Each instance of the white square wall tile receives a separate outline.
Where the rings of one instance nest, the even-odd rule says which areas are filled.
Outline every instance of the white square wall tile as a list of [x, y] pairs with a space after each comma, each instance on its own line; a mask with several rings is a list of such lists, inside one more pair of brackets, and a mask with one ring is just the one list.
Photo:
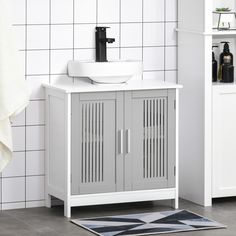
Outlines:
[[73, 59], [73, 50], [51, 50], [51, 74], [56, 74], [67, 73], [67, 69], [68, 61]]
[[142, 0], [121, 0], [121, 22], [142, 22]]
[[32, 100], [39, 99], [44, 99], [45, 97], [45, 93], [44, 89], [42, 85], [42, 83], [48, 83], [49, 81], [49, 76], [27, 76], [26, 79], [29, 86], [31, 90], [31, 95], [30, 99]]
[[75, 48], [95, 48], [95, 30], [96, 24], [85, 24], [81, 25], [75, 25], [74, 39], [75, 43]]
[[40, 125], [45, 124], [45, 102], [43, 101], [30, 101], [30, 102], [27, 108], [26, 109], [26, 121], [27, 121], [26, 125]]
[[51, 28], [51, 48], [54, 49], [64, 48], [63, 49], [69, 48], [73, 48], [73, 26], [71, 25], [52, 25]]
[[13, 27], [14, 32], [14, 36], [15, 36], [17, 40], [16, 39], [17, 43], [17, 48], [20, 50], [24, 50], [26, 45], [25, 44], [25, 26], [19, 25]]
[[167, 0], [144, 0], [143, 3], [144, 3], [144, 7], [143, 11], [144, 17], [143, 15], [144, 22], [153, 22], [162, 21], [163, 23], [165, 16], [165, 1]]
[[26, 174], [27, 176], [32, 175], [44, 175], [44, 158], [45, 152], [43, 151], [28, 151], [30, 152], [26, 152]]
[[121, 48], [121, 59], [124, 60], [140, 60], [141, 62], [142, 58], [142, 48]]
[[74, 53], [75, 59], [78, 60], [95, 60], [95, 49], [76, 49]]
[[42, 50], [44, 51], [27, 51], [27, 75], [36, 75], [49, 74], [49, 50], [46, 51]]
[[119, 60], [119, 55], [120, 57], [119, 52], [119, 48], [108, 48], [107, 51], [107, 57], [108, 61], [114, 61]]
[[49, 11], [50, 1], [48, 0], [28, 0], [27, 3], [27, 23], [30, 24], [49, 24]]
[[31, 26], [27, 26], [27, 49], [49, 49], [49, 26], [47, 25], [37, 25]]
[[22, 67], [22, 71], [26, 74], [26, 68], [25, 67], [26, 61], [25, 57], [26, 59], [26, 52], [24, 51], [19, 51], [19, 56], [21, 63], [22, 64], [18, 65]]
[[12, 128], [13, 144], [13, 151], [24, 151], [25, 149], [25, 127], [14, 127]]
[[164, 43], [168, 46], [178, 45], [177, 44], [177, 34], [176, 30], [177, 26], [177, 23], [173, 22], [175, 23], [166, 23], [166, 43]]
[[51, 0], [51, 22], [54, 23], [73, 23], [73, 0]]
[[44, 141], [44, 133], [45, 127], [43, 126], [29, 126], [27, 127], [26, 128], [26, 150], [30, 151], [33, 150], [43, 150], [45, 146]]
[[175, 83], [179, 82], [177, 80], [177, 71], [165, 71], [165, 81]]
[[144, 72], [143, 75], [143, 79], [145, 80], [149, 79], [152, 80], [163, 81], [163, 83], [165, 79], [164, 75], [165, 77], [165, 72], [163, 71], [147, 71], [149, 72]]
[[177, 68], [177, 48], [175, 47], [166, 47], [166, 53], [165, 51], [166, 55], [165, 70], [176, 70]]
[[25, 201], [25, 177], [18, 177], [14, 178], [3, 178], [2, 181], [2, 202], [5, 203], [18, 202]]
[[44, 176], [35, 176], [31, 177], [26, 177], [26, 201], [35, 201], [44, 199]]
[[16, 116], [11, 118], [12, 126], [21, 126], [25, 125], [25, 110], [21, 112], [21, 113]]
[[177, 21], [177, 14], [178, 4], [178, 0], [165, 0], [166, 2], [166, 21]]
[[26, 1], [24, 0], [9, 0], [11, 4], [10, 4], [12, 12], [11, 16], [12, 18], [13, 24], [25, 24], [25, 17]]
[[148, 48], [144, 48], [143, 52], [143, 56], [144, 70], [164, 70], [164, 47], [150, 47]]
[[5, 169], [4, 169], [2, 173], [2, 177], [12, 177], [21, 176], [25, 176], [25, 152], [15, 152], [13, 153], [13, 157], [12, 159]]
[[164, 23], [144, 23], [144, 46], [164, 46], [165, 32], [165, 27]]
[[129, 24], [122, 24], [121, 27], [121, 47], [127, 47], [138, 46], [142, 46], [142, 24], [140, 23], [131, 23]]
[[108, 23], [119, 22], [119, 16], [120, 0], [99, 0], [98, 3], [98, 23]]
[[75, 23], [96, 23], [96, 1], [94, 0], [74, 0], [75, 2], [75, 7], [74, 5], [75, 11], [74, 9], [75, 15]]
[[52, 84], [53, 83], [61, 83], [66, 84], [71, 83], [73, 82], [73, 78], [71, 77], [66, 76], [68, 75], [52, 75], [50, 80]]

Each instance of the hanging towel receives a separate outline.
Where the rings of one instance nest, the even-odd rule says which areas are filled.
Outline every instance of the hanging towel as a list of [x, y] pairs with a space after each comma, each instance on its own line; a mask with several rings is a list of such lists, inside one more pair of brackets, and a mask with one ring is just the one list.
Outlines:
[[14, 34], [11, 17], [11, 10], [9, 0], [0, 0], [0, 173], [4, 168], [8, 164], [12, 157], [13, 147], [12, 143], [11, 118], [15, 116], [21, 112], [27, 105], [29, 101], [30, 92], [25, 80], [24, 74], [23, 63], [20, 59], [19, 51], [17, 47], [17, 39]]

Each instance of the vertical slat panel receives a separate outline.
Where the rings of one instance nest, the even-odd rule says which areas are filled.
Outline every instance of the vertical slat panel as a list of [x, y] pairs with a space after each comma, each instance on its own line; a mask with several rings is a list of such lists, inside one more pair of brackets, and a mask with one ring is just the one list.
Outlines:
[[149, 179], [150, 175], [150, 104], [148, 100], [147, 101], [147, 176]]
[[164, 175], [165, 177], [168, 176], [168, 173], [166, 173], [167, 169], [167, 164], [168, 166], [167, 160], [168, 162], [167, 158], [168, 160], [167, 155], [167, 116], [168, 118], [167, 111], [167, 101], [168, 100], [164, 99]]
[[143, 100], [143, 178], [146, 178], [146, 166], [145, 153], [146, 155], [145, 151], [146, 149], [145, 150], [146, 144], [146, 114], [145, 116], [146, 112], [145, 114], [146, 109], [145, 100]]
[[163, 130], [164, 126], [163, 125], [163, 117], [164, 113], [163, 106], [163, 99], [161, 99], [161, 177], [163, 177], [163, 160], [164, 162], [163, 157], [163, 132], [164, 134]]
[[104, 125], [104, 103], [100, 102], [91, 102], [82, 104], [81, 113], [82, 111], [82, 126], [81, 157], [82, 155], [81, 162], [81, 179], [82, 183], [93, 183], [100, 182], [104, 181]]
[[145, 176], [147, 179], [148, 175], [148, 170], [147, 172], [148, 168], [148, 140], [147, 142], [148, 138], [148, 115], [147, 117], [148, 111], [148, 104], [146, 100], [145, 102], [145, 164], [146, 162], [145, 169]]
[[93, 103], [92, 106], [92, 158], [93, 156], [92, 160], [93, 158], [92, 163], [93, 163], [92, 168], [92, 181], [95, 182], [96, 182], [95, 173], [95, 103]]
[[158, 177], [162, 176], [161, 175], [160, 173], [161, 169], [161, 159], [160, 154], [161, 156], [160, 147], [160, 136], [161, 136], [160, 134], [161, 130], [160, 125], [161, 127], [161, 113], [160, 115], [161, 111], [160, 107], [161, 103], [159, 99], [158, 101]]
[[82, 161], [81, 166], [81, 170], [82, 168], [81, 175], [81, 182], [84, 183], [84, 119], [85, 121], [84, 114], [84, 107], [83, 103], [81, 108], [82, 114], [82, 128], [81, 126], [82, 130], [82, 138], [81, 143], [82, 141], [81, 146], [82, 146], [81, 151], [82, 154], [81, 159], [81, 163]]
[[154, 177], [153, 176], [153, 167], [152, 169], [153, 163], [153, 102], [154, 101], [150, 100], [150, 178]]
[[96, 182], [99, 182], [98, 173], [98, 121], [99, 123], [98, 114], [98, 103], [96, 103], [95, 108], [95, 118], [96, 116], [95, 121], [96, 121], [95, 124], [95, 140], [96, 138], [95, 147], [95, 168]]
[[90, 103], [88, 103], [87, 111], [88, 113], [88, 125], [87, 123], [88, 127], [87, 126], [88, 130], [87, 138], [88, 144], [88, 181], [90, 184], [90, 175], [91, 177], [90, 173], [91, 175], [90, 168], [91, 165], [90, 160], [90, 117], [91, 119], [90, 112]]
[[85, 178], [86, 184], [89, 180], [88, 179], [88, 166], [89, 168], [88, 161], [88, 156], [89, 158], [88, 153], [88, 119], [89, 121], [88, 112], [88, 106], [86, 103], [85, 107], [86, 111], [85, 110], [86, 114], [86, 120], [85, 118], [86, 126], [85, 124], [86, 133], [86, 149], [85, 162], [86, 170], [85, 174]]
[[101, 181], [101, 175], [100, 166], [101, 160], [100, 162], [101, 158], [101, 118], [100, 120], [101, 114], [101, 103], [99, 103], [99, 110], [98, 114], [99, 122], [99, 129], [98, 136], [99, 140], [98, 153], [98, 169], [99, 177], [99, 181]]
[[101, 168], [102, 176], [102, 181], [104, 181], [104, 105], [102, 102], [102, 119], [101, 117], [102, 123], [102, 156], [101, 160], [102, 160], [101, 164], [102, 170]]
[[156, 176], [156, 167], [155, 169], [156, 165], [156, 144], [155, 146], [156, 142], [156, 109], [155, 104], [156, 106], [156, 100], [153, 100], [153, 165], [152, 163], [153, 167], [153, 178], [157, 177]]

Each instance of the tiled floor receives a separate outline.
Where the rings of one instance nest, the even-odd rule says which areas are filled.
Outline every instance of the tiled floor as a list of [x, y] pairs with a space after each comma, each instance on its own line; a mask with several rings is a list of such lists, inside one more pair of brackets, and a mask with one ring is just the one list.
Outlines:
[[[63, 207], [54, 207], [51, 209], [39, 208], [5, 211], [0, 214], [0, 236], [75, 236], [92, 236], [92, 234], [71, 223], [65, 218], [63, 216]], [[176, 235], [197, 236], [236, 236], [236, 198], [230, 198], [232, 199], [217, 200], [212, 208], [204, 208], [183, 200], [180, 203], [180, 208], [189, 210], [215, 220], [229, 227], [226, 229], [203, 231], [172, 234], [172, 236]], [[78, 218], [102, 216], [106, 216], [120, 214], [127, 214], [149, 212], [169, 210], [171, 209], [166, 202], [160, 205], [160, 202], [147, 202], [143, 203], [124, 204], [90, 207], [86, 207], [74, 208], [72, 212], [73, 218]], [[164, 235], [169, 236], [169, 233]]]

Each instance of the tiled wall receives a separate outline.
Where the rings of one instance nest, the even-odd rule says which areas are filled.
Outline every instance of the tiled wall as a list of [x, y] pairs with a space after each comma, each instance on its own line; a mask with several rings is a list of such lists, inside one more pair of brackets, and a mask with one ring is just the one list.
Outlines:
[[14, 159], [4, 171], [1, 178], [0, 199], [2, 209], [31, 207], [44, 205], [44, 129], [45, 125], [44, 112], [44, 95], [41, 86], [41, 82], [52, 82], [60, 78], [66, 78], [66, 69], [67, 61], [71, 59], [94, 59], [94, 29], [96, 25], [110, 26], [108, 36], [116, 38], [116, 43], [109, 45], [108, 60], [125, 59], [138, 59], [144, 61], [144, 71], [143, 78], [171, 81], [176, 81], [176, 37], [174, 29], [177, 23], [177, 0], [9, 0], [12, 4], [12, 8], [14, 12], [14, 27], [16, 31], [20, 51], [25, 64], [26, 79], [32, 89], [32, 94], [30, 104], [26, 110], [14, 120], [13, 126], [14, 148]]

